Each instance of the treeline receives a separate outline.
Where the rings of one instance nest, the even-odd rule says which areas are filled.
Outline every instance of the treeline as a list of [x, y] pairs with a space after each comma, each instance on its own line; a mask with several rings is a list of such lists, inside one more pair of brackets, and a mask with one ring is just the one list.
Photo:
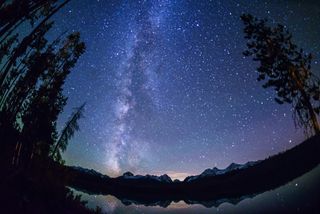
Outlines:
[[93, 212], [85, 207], [79, 196], [74, 196], [72, 192], [65, 186], [63, 174], [57, 176], [59, 168], [63, 162], [61, 154], [66, 148], [69, 140], [79, 128], [78, 121], [82, 116], [84, 108], [84, 104], [75, 109], [62, 130], [57, 131], [57, 119], [67, 102], [67, 97], [63, 93], [63, 86], [67, 77], [78, 60], [85, 50], [85, 44], [81, 41], [79, 32], [65, 32], [54, 39], [49, 39], [48, 35], [54, 26], [54, 22], [50, 19], [71, 0], [0, 0], [0, 146], [0, 168], [1, 172], [0, 185], [3, 192], [3, 205], [0, 210], [11, 213], [89, 213]]
[[62, 1], [54, 0], [14, 0], [12, 1], [1, 1], [0, 14], [0, 119], [1, 163], [3, 167], [25, 169], [35, 162], [45, 164], [50, 159], [61, 161], [61, 152], [65, 150], [69, 139], [78, 128], [77, 120], [81, 117], [85, 105], [78, 107], [59, 135], [56, 125], [58, 116], [62, 112], [68, 98], [62, 92], [65, 81], [80, 56], [84, 53], [85, 45], [81, 40], [78, 32], [69, 34], [65, 33], [53, 40], [48, 40], [46, 36], [54, 26], [54, 22], [50, 18], [60, 10], [69, 0]]

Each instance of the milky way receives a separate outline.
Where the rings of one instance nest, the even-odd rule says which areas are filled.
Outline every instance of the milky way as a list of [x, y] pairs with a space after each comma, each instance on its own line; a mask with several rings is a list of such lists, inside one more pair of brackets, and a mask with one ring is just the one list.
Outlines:
[[142, 112], [138, 110], [142, 108], [152, 108], [156, 106], [157, 102], [157, 77], [155, 70], [157, 62], [153, 57], [155, 53], [157, 38], [156, 32], [158, 23], [154, 23], [153, 20], [158, 20], [158, 18], [151, 15], [151, 8], [145, 7], [140, 10], [140, 14], [135, 17], [133, 25], [138, 27], [130, 32], [132, 32], [133, 41], [126, 51], [126, 55], [117, 72], [118, 84], [118, 96], [114, 107], [115, 113], [115, 125], [111, 140], [111, 144], [107, 144], [107, 150], [110, 149], [110, 155], [106, 154], [107, 160], [107, 166], [111, 174], [119, 174], [124, 167], [133, 170], [140, 164], [141, 159], [145, 158], [143, 155], [148, 146], [148, 142], [136, 138], [130, 133], [137, 131], [135, 121], [139, 121], [144, 117], [148, 117]]
[[92, 168], [113, 176], [129, 171], [142, 174], [161, 174], [166, 173], [178, 177], [199, 173], [206, 168], [217, 166], [223, 168], [232, 162], [243, 163], [264, 158], [292, 147], [304, 139], [303, 132], [294, 128], [289, 105], [279, 105], [274, 102], [274, 90], [264, 90], [257, 81], [256, 64], [252, 59], [243, 57], [246, 42], [243, 37], [243, 25], [239, 17], [243, 13], [251, 13], [256, 16], [270, 19], [271, 23], [283, 23], [293, 34], [294, 41], [305, 50], [314, 54], [313, 69], [320, 72], [319, 60], [320, 6], [312, 1], [212, 1], [154, 0], [144, 1], [102, 1], [84, 0], [70, 2], [55, 18], [57, 27], [52, 31], [53, 35], [58, 35], [65, 30], [79, 31], [87, 46], [86, 53], [82, 56], [67, 82], [64, 91], [69, 98], [67, 107], [59, 122], [60, 128], [75, 106], [87, 101], [85, 116], [80, 122], [81, 129], [72, 140], [64, 156], [68, 164]]

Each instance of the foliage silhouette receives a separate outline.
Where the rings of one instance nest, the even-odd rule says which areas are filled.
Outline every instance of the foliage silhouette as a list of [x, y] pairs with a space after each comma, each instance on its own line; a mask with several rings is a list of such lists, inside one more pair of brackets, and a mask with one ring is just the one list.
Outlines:
[[[13, 1], [7, 4], [3, 3], [0, 10], [0, 17], [7, 17], [0, 22], [0, 30], [2, 54], [2, 65], [0, 73], [0, 123], [1, 131], [0, 136], [3, 140], [6, 166], [10, 163], [16, 167], [26, 168], [34, 160], [38, 160], [43, 162], [50, 157], [49, 153], [57, 146], [56, 150], [61, 147], [66, 146], [67, 141], [62, 145], [56, 145], [57, 137], [56, 122], [66, 103], [67, 99], [62, 93], [64, 82], [80, 56], [83, 54], [85, 47], [84, 43], [80, 41], [80, 34], [76, 32], [69, 35], [63, 40], [63, 34], [53, 41], [48, 41], [45, 36], [53, 26], [53, 21], [48, 20], [69, 1], [39, 1]], [[19, 31], [19, 27], [28, 24], [30, 33], [26, 33], [24, 37]], [[16, 13], [16, 9], [21, 10], [21, 13]]]
[[[78, 121], [83, 115], [85, 103], [74, 111], [59, 136], [56, 124], [59, 115], [67, 103], [67, 97], [63, 95], [63, 86], [67, 77], [85, 50], [85, 45], [81, 40], [78, 31], [65, 36], [65, 32], [52, 41], [45, 38], [55, 23], [49, 19], [71, 0], [18, 0], [6, 1], [0, 0], [0, 137], [1, 142], [0, 159], [1, 175], [0, 182], [5, 192], [10, 192], [7, 201], [9, 206], [18, 204], [15, 211], [20, 212], [24, 211], [25, 206], [20, 206], [20, 201], [27, 203], [28, 211], [32, 212], [40, 207], [42, 212], [63, 212], [64, 207], [68, 207], [68, 213], [87, 213], [79, 197], [74, 197], [65, 187], [66, 182], [77, 182], [76, 178], [68, 178], [72, 173], [62, 166], [61, 152], [65, 151], [70, 139], [79, 128]], [[298, 125], [303, 127], [308, 131], [313, 127], [315, 134], [320, 132], [316, 116], [320, 112], [319, 101], [319, 80], [310, 72], [311, 55], [306, 55], [291, 42], [291, 35], [280, 25], [274, 28], [265, 26], [266, 21], [256, 19], [249, 15], [243, 15], [242, 19], [246, 25], [245, 31], [249, 49], [244, 55], [253, 55], [255, 60], [261, 61], [259, 80], [269, 78], [264, 87], [275, 87], [277, 95], [276, 101], [280, 103], [292, 103], [295, 111], [295, 117]], [[137, 192], [134, 185], [124, 185], [116, 180], [114, 187], [121, 187], [127, 191]], [[192, 195], [196, 190], [178, 183]], [[307, 159], [310, 163], [310, 167], [318, 163], [318, 159]], [[198, 191], [208, 187], [206, 182], [203, 186], [199, 185], [195, 187]], [[239, 183], [244, 177], [239, 176], [235, 180]], [[27, 29], [24, 34], [19, 30], [23, 27]], [[122, 188], [116, 189], [110, 189], [119, 193]], [[209, 185], [214, 186], [212, 180], [208, 180]], [[254, 180], [256, 171], [254, 171], [251, 179]], [[60, 178], [56, 178], [57, 174], [65, 175]], [[302, 166], [299, 170], [296, 174], [302, 173]], [[80, 179], [78, 182], [88, 182]], [[101, 183], [94, 183], [95, 187]], [[169, 188], [168, 193], [173, 190]], [[96, 212], [102, 211], [98, 208]]]
[[320, 112], [320, 80], [315, 74], [311, 72], [311, 65], [312, 55], [306, 53], [295, 45], [292, 40], [292, 35], [283, 25], [269, 26], [266, 19], [258, 19], [249, 14], [243, 14], [241, 18], [245, 26], [244, 31], [248, 49], [243, 54], [246, 56], [253, 56], [253, 60], [261, 62], [257, 70], [259, 74], [258, 81], [265, 80], [263, 88], [273, 87], [277, 93], [275, 101], [280, 104], [288, 103], [292, 104], [293, 116], [296, 126], [302, 127], [307, 135], [311, 133], [320, 134], [320, 127], [316, 117]]
[[78, 121], [83, 115], [84, 104], [78, 108], [66, 125], [59, 137], [56, 125], [58, 117], [67, 102], [67, 98], [63, 94], [63, 86], [67, 77], [78, 60], [85, 50], [85, 44], [81, 41], [79, 32], [75, 32], [68, 35], [64, 33], [53, 40], [47, 39], [47, 35], [55, 23], [49, 19], [71, 0], [13, 0], [11, 1], [0, 1], [0, 140], [1, 144], [0, 157], [1, 176], [0, 183], [6, 197], [5, 202], [13, 212], [79, 213], [92, 213], [84, 205], [79, 196], [75, 196], [66, 188], [64, 179], [57, 179], [52, 170], [62, 163], [61, 153], [66, 149], [69, 140], [79, 128]]
[[62, 131], [61, 134], [58, 139], [51, 154], [54, 160], [61, 162], [62, 160], [61, 156], [61, 152], [63, 152], [66, 150], [68, 143], [68, 142], [73, 136], [75, 132], [79, 130], [78, 120], [82, 117], [83, 117], [83, 113], [85, 105], [85, 103], [80, 106], [80, 107], [75, 109], [75, 110], [65, 125], [65, 126]]

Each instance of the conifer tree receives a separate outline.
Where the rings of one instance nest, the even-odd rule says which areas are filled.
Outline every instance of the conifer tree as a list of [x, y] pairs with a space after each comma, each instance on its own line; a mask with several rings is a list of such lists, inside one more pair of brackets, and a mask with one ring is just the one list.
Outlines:
[[316, 134], [320, 134], [320, 126], [317, 118], [320, 112], [320, 79], [311, 70], [311, 65], [312, 55], [304, 52], [303, 49], [299, 49], [292, 39], [292, 34], [282, 25], [271, 26], [266, 19], [258, 19], [249, 14], [243, 14], [241, 18], [245, 26], [244, 31], [248, 49], [244, 53], [245, 56], [252, 56], [254, 61], [261, 63], [257, 69], [258, 73], [258, 81], [265, 81], [263, 87], [267, 88], [271, 87], [275, 89], [276, 93], [275, 101], [280, 104], [288, 103], [292, 105], [293, 113], [293, 117], [296, 125], [303, 128], [306, 134], [312, 133]]

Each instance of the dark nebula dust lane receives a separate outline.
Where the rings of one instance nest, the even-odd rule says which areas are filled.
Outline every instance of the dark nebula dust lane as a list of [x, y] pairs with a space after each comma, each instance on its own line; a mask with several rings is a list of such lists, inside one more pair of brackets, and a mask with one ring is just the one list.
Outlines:
[[257, 17], [268, 18], [271, 22], [284, 24], [293, 34], [294, 40], [305, 50], [314, 54], [313, 69], [320, 71], [319, 61], [320, 53], [319, 39], [320, 31], [320, 4], [309, 1], [249, 1], [193, 1], [171, 0], [121, 1], [71, 1], [55, 19], [57, 28], [52, 32], [57, 35], [67, 29], [71, 31], [80, 31], [87, 47], [86, 51], [72, 73], [65, 86], [65, 93], [69, 97], [67, 110], [60, 119], [60, 127], [67, 118], [73, 107], [78, 106], [83, 102], [87, 102], [85, 117], [80, 123], [81, 130], [72, 141], [64, 156], [68, 164], [92, 168], [112, 176], [116, 176], [126, 171], [131, 171], [136, 174], [168, 174], [172, 177], [181, 179], [191, 174], [198, 174], [206, 168], [218, 167], [224, 168], [233, 162], [240, 163], [262, 159], [292, 147], [304, 139], [302, 131], [295, 130], [291, 115], [290, 105], [279, 105], [274, 102], [274, 91], [263, 89], [256, 79], [256, 63], [242, 55], [246, 44], [243, 38], [243, 25], [239, 17], [244, 13], [251, 13]]
[[157, 62], [154, 58], [157, 47], [157, 27], [153, 20], [157, 18], [152, 16], [150, 13], [151, 8], [142, 4], [141, 11], [133, 21], [132, 25], [137, 25], [129, 36], [132, 37], [132, 44], [128, 46], [125, 52], [126, 54], [117, 72], [118, 79], [117, 85], [118, 93], [117, 99], [114, 106], [115, 118], [114, 130], [112, 134], [111, 142], [106, 145], [106, 150], [110, 149], [110, 153], [106, 158], [107, 167], [113, 172], [119, 174], [128, 164], [131, 169], [134, 169], [144, 157], [144, 152], [148, 152], [148, 143], [134, 135], [142, 128], [135, 121], [149, 123], [148, 118], [157, 104], [157, 82], [156, 66]]

